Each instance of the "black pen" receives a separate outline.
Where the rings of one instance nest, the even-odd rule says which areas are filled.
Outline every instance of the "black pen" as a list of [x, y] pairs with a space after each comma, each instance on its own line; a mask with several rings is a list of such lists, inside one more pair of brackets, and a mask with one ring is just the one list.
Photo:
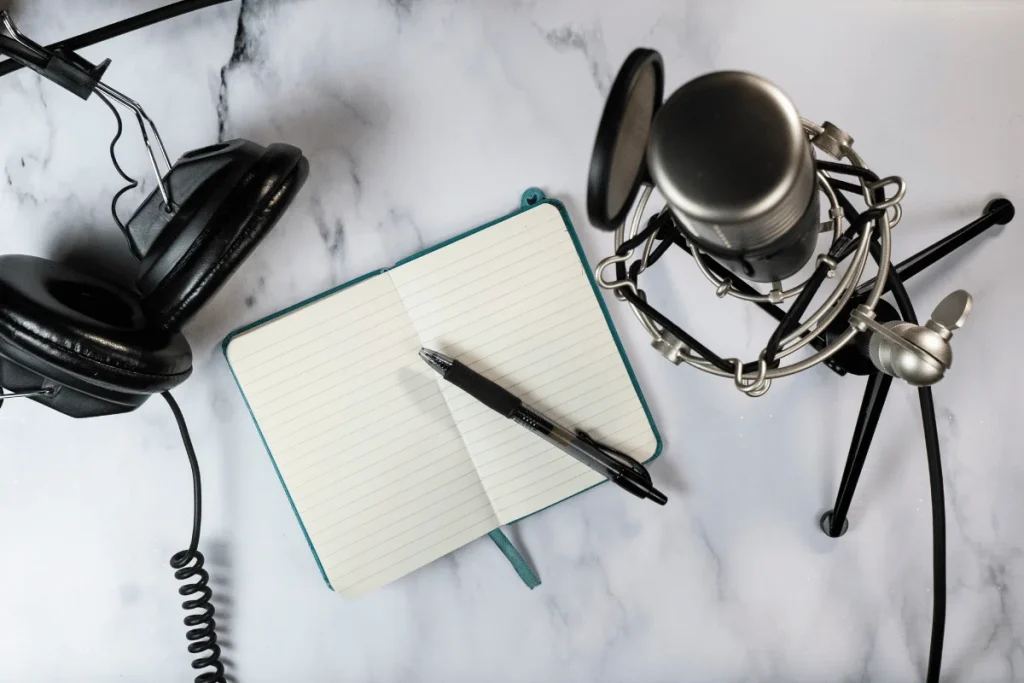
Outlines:
[[418, 355], [447, 381], [458, 387], [483, 404], [528, 429], [602, 475], [622, 488], [641, 498], [648, 498], [663, 506], [667, 501], [667, 497], [653, 486], [650, 475], [642, 465], [624, 453], [600, 444], [581, 430], [572, 432], [550, 421], [523, 403], [520, 399], [497, 384], [487, 379], [460, 362], [436, 351], [421, 348]]

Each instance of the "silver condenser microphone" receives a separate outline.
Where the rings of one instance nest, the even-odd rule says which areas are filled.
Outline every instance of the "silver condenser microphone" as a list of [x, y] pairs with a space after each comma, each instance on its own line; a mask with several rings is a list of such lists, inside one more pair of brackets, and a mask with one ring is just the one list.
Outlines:
[[793, 275], [809, 261], [815, 250], [819, 229], [819, 206], [813, 153], [796, 109], [779, 88], [757, 75], [725, 70], [708, 74], [687, 82], [668, 98], [655, 115], [647, 145], [647, 163], [653, 182], [663, 194], [687, 239], [738, 275], [756, 282], [775, 282]]

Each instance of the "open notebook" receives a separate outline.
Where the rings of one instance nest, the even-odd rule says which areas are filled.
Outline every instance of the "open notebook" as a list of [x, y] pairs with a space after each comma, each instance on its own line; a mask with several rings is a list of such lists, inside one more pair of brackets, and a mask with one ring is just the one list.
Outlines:
[[422, 345], [459, 359], [568, 427], [582, 427], [598, 439], [645, 462], [660, 451], [659, 439], [560, 204], [545, 201], [408, 259], [387, 270], [371, 274], [234, 333], [225, 341], [226, 356], [328, 584], [343, 594], [359, 594], [392, 581], [499, 527], [549, 506], [604, 480], [600, 475], [440, 379], [417, 355]]

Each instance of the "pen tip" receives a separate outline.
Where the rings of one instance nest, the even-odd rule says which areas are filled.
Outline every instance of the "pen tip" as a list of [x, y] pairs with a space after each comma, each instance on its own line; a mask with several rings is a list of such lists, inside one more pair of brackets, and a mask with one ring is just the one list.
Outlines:
[[426, 362], [430, 367], [438, 373], [444, 376], [453, 365], [454, 361], [442, 353], [429, 349], [425, 347], [421, 347], [418, 354], [422, 360]]
[[652, 487], [648, 493], [648, 497], [654, 502], [660, 505], [664, 506], [667, 502], [667, 496]]

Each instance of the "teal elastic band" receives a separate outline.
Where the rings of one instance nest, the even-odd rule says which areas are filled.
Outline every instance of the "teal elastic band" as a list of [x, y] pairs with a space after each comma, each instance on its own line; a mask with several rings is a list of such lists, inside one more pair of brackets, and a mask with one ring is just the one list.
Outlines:
[[532, 590], [541, 584], [541, 580], [538, 576], [511, 542], [500, 529], [495, 529], [488, 534], [509, 561], [526, 586]]

